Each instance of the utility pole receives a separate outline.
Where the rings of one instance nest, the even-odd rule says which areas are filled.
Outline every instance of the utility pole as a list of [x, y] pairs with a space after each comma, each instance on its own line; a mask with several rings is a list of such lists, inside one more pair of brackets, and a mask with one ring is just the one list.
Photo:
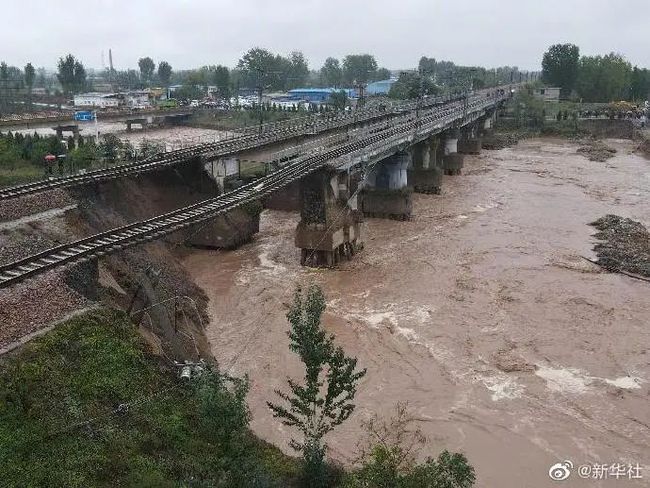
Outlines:
[[418, 73], [420, 78], [419, 83], [419, 88], [418, 99], [416, 107], [416, 119], [419, 125], [420, 113], [423, 106], [424, 92], [424, 88], [425, 82], [424, 78], [426, 70], [418, 68]]
[[263, 75], [267, 73], [260, 67], [253, 68], [258, 72], [258, 82], [257, 86], [258, 94], [258, 100], [259, 122], [259, 136], [261, 137], [263, 130], [263, 113], [262, 109], [263, 93]]
[[355, 88], [357, 88], [359, 92], [359, 97], [357, 105], [357, 108], [361, 108], [364, 106], [365, 102], [364, 93], [364, 89], [365, 87], [363, 83], [359, 82], [355, 82]]
[[263, 97], [263, 88], [261, 84], [258, 87], [258, 94], [259, 116], [259, 133], [260, 137], [261, 137], [263, 130], [263, 113], [262, 109]]
[[94, 124], [95, 132], [95, 144], [99, 146], [99, 138], [98, 119], [98, 112], [99, 111], [95, 110], [91, 113], [93, 113]]
[[[276, 71], [273, 72], [267, 71], [260, 67], [252, 68], [258, 72], [258, 83], [257, 87], [258, 93], [259, 115], [259, 135], [261, 136], [263, 129], [263, 109], [262, 105], [263, 99], [264, 79], [263, 75], [276, 74], [282, 74]], [[267, 88], [272, 85], [266, 85]]]

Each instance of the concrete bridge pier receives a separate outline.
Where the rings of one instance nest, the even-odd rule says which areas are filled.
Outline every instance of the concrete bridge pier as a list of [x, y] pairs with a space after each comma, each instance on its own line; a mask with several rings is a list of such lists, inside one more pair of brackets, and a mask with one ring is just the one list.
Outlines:
[[482, 145], [482, 140], [479, 131], [478, 124], [472, 123], [464, 128], [458, 143], [458, 152], [462, 154], [480, 154]]
[[492, 134], [493, 132], [493, 116], [492, 114], [488, 114], [483, 121], [482, 131], [482, 135], [484, 136], [488, 136]]
[[413, 188], [415, 192], [430, 194], [440, 194], [441, 190], [443, 169], [439, 163], [438, 151], [440, 143], [440, 139], [436, 136], [433, 136], [428, 139], [418, 144], [413, 148], [414, 154], [412, 167], [408, 171], [408, 184]]
[[349, 259], [362, 248], [362, 216], [356, 208], [350, 208], [356, 204], [356, 199], [348, 202], [347, 198], [352, 194], [350, 190], [350, 179], [348, 173], [338, 174], [334, 169], [322, 169], [303, 178], [300, 183], [301, 220], [296, 228], [295, 239], [296, 247], [301, 248], [301, 265], [320, 267], [322, 266], [331, 267], [336, 265], [343, 259]]
[[412, 154], [408, 151], [400, 151], [394, 155], [374, 165], [370, 171], [361, 198], [363, 214], [369, 217], [386, 218], [397, 220], [410, 220], [412, 209], [412, 189], [408, 187], [408, 170], [412, 163]]
[[149, 122], [147, 118], [139, 118], [137, 119], [130, 119], [125, 121], [126, 125], [126, 131], [128, 132], [132, 132], [133, 130], [133, 125], [140, 125], [143, 130], [147, 130], [149, 126]]
[[80, 135], [80, 131], [79, 126], [75, 124], [69, 125], [59, 125], [51, 129], [55, 130], [57, 139], [62, 140], [65, 132], [72, 132], [73, 136], [75, 147], [79, 147], [78, 146]]
[[461, 173], [464, 161], [464, 156], [458, 152], [459, 129], [450, 129], [445, 135], [445, 140], [443, 162], [443, 170], [445, 175], [460, 175]]

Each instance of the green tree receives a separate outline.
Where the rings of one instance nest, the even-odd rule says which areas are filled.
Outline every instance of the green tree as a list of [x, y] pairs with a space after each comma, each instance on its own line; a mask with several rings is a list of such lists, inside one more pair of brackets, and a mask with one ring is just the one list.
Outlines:
[[541, 128], [544, 124], [545, 118], [544, 105], [543, 101], [533, 96], [530, 90], [526, 89], [518, 90], [513, 101], [513, 114], [518, 127], [528, 127]]
[[144, 159], [155, 156], [165, 151], [165, 144], [158, 141], [153, 140], [149, 140], [145, 138], [141, 140], [138, 149], [138, 154], [140, 159]]
[[334, 91], [330, 96], [329, 101], [331, 105], [335, 108], [339, 110], [344, 110], [348, 102], [348, 97], [346, 91], [342, 90], [338, 91]]
[[365, 374], [366, 370], [356, 371], [357, 359], [345, 356], [344, 350], [334, 344], [334, 337], [326, 333], [321, 326], [321, 316], [326, 307], [323, 293], [317, 285], [311, 285], [303, 298], [300, 288], [295, 293], [293, 305], [287, 315], [291, 328], [288, 334], [290, 339], [290, 350], [299, 355], [305, 369], [304, 386], [289, 378], [290, 395], [276, 389], [277, 394], [289, 407], [267, 402], [274, 416], [287, 426], [296, 427], [302, 434], [302, 441], [292, 439], [290, 445], [296, 450], [302, 453], [305, 464], [305, 480], [311, 488], [318, 488], [326, 485], [327, 476], [324, 461], [326, 446], [323, 439], [326, 434], [346, 420], [356, 408], [353, 402], [358, 383]]
[[418, 464], [417, 459], [428, 441], [419, 428], [414, 428], [416, 419], [409, 414], [405, 404], [398, 402], [396, 415], [387, 422], [380, 421], [376, 414], [363, 425], [367, 433], [367, 440], [359, 445], [359, 468], [349, 474], [343, 484], [344, 488], [471, 488], [475, 482], [474, 470], [464, 455], [457, 453], [452, 454], [445, 450], [436, 459], [428, 458], [424, 463]]
[[377, 70], [374, 76], [375, 81], [380, 81], [390, 79], [392, 75], [391, 71], [389, 69], [382, 67]]
[[251, 49], [244, 54], [238, 63], [238, 68], [241, 72], [243, 82], [247, 87], [252, 88], [262, 87], [263, 88], [280, 89], [284, 88], [281, 75], [281, 57], [277, 56], [265, 49], [255, 47]]
[[391, 87], [389, 94], [390, 98], [401, 99], [412, 99], [417, 98], [421, 95], [434, 95], [439, 93], [439, 89], [428, 76], [424, 76], [419, 73], [411, 71], [401, 72], [398, 79]]
[[289, 54], [288, 78], [286, 86], [287, 89], [303, 86], [308, 78], [309, 74], [309, 69], [308, 64], [302, 52], [294, 51]]
[[630, 89], [631, 93], [631, 100], [636, 101], [644, 101], [650, 99], [650, 70], [646, 69], [641, 69], [635, 66], [632, 72], [631, 79], [631, 85]]
[[81, 144], [75, 149], [68, 154], [68, 161], [71, 167], [77, 169], [90, 167], [93, 163], [99, 159], [99, 155], [98, 147], [92, 142], [85, 141], [87, 142]]
[[170, 64], [166, 61], [161, 61], [158, 66], [158, 77], [163, 86], [165, 87], [169, 86], [172, 74], [172, 68]]
[[57, 77], [63, 89], [66, 94], [73, 94], [82, 91], [86, 88], [86, 72], [82, 63], [75, 58], [71, 53], [63, 57], [58, 60], [58, 72]]
[[370, 80], [374, 78], [378, 66], [374, 56], [367, 54], [360, 54], [356, 55], [348, 55], [344, 58], [342, 67], [343, 71], [343, 78], [346, 83], [351, 84], [366, 84]]
[[576, 86], [579, 95], [587, 102], [605, 102], [625, 100], [630, 97], [630, 88], [632, 77], [632, 66], [619, 54], [611, 53], [604, 56], [585, 56], [580, 59], [578, 75]]
[[156, 66], [152, 58], [149, 57], [139, 58], [138, 65], [140, 70], [140, 74], [141, 78], [143, 84], [149, 84], [152, 80]]
[[209, 85], [214, 75], [215, 68], [212, 66], [203, 66], [197, 70], [193, 70], [186, 72], [184, 78], [183, 83], [191, 85], [201, 86], [205, 87], [205, 86]]
[[320, 71], [322, 82], [329, 86], [336, 88], [340, 87], [342, 85], [343, 75], [339, 60], [332, 57], [328, 57], [325, 61]]
[[219, 97], [226, 100], [230, 100], [230, 85], [231, 87], [230, 73], [229, 69], [225, 66], [219, 65], [214, 69], [213, 80], [214, 83], [217, 88]]
[[103, 136], [98, 148], [100, 154], [105, 160], [107, 163], [114, 164], [119, 157], [122, 149], [122, 142], [119, 137], [114, 134], [108, 133]]
[[142, 86], [139, 75], [137, 71], [133, 69], [125, 70], [116, 71], [114, 78], [119, 86], [126, 89], [131, 90]]
[[4, 137], [0, 137], [0, 169], [6, 169], [13, 170], [16, 168], [16, 164], [21, 160], [21, 153], [11, 139]]
[[7, 95], [9, 91], [9, 72], [7, 63], [3, 61], [0, 65], [0, 111], [6, 109], [7, 103]]
[[24, 77], [25, 85], [27, 88], [29, 100], [29, 104], [31, 107], [31, 99], [32, 91], [36, 77], [36, 73], [35, 69], [31, 63], [27, 63], [24, 69]]
[[176, 89], [173, 93], [174, 98], [181, 100], [197, 100], [203, 98], [205, 92], [200, 86], [191, 84], [184, 84], [184, 85]]
[[429, 58], [425, 56], [420, 58], [418, 66], [418, 71], [421, 73], [425, 73], [430, 76], [436, 73], [437, 63], [435, 58]]
[[215, 468], [223, 474], [218, 486], [266, 487], [271, 485], [269, 475], [254, 454], [255, 450], [248, 428], [251, 416], [245, 399], [249, 389], [247, 378], [239, 379], [222, 373], [215, 367], [210, 366], [195, 382], [194, 387], [198, 401], [197, 410], [201, 429], [206, 437], [210, 439], [217, 448], [219, 456], [215, 457]]
[[555, 44], [550, 47], [543, 56], [542, 65], [542, 78], [545, 83], [562, 88], [562, 96], [568, 97], [575, 86], [578, 75], [578, 68], [580, 56], [579, 47], [573, 44]]

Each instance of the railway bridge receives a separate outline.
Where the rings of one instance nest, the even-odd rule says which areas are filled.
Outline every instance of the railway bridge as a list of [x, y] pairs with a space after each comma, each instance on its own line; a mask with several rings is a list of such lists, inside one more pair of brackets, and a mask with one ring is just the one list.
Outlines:
[[[297, 189], [301, 220], [296, 230], [295, 243], [300, 248], [302, 264], [332, 266], [342, 259], [351, 257], [361, 246], [363, 216], [410, 219], [412, 190], [439, 194], [443, 174], [459, 175], [463, 166], [463, 153], [480, 152], [480, 136], [490, 130], [497, 109], [510, 96], [510, 90], [492, 89], [450, 99], [431, 98], [326, 118], [289, 122], [269, 127], [257, 133], [244, 133], [235, 138], [161, 154], [142, 162], [0, 190], [0, 201], [30, 194], [139, 174], [192, 161], [201, 163], [205, 168], [224, 165], [229, 158], [263, 152], [270, 171], [265, 176], [214, 197], [140, 222], [136, 222], [55, 247], [17, 261], [0, 266], [0, 289], [54, 268], [91, 260], [194, 226], [246, 204], [263, 199], [287, 187]], [[210, 176], [218, 178], [213, 169]]]

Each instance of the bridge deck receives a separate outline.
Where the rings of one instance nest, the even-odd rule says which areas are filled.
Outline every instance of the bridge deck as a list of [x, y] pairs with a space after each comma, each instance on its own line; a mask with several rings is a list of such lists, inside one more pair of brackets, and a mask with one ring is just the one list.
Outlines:
[[404, 114], [382, 130], [361, 138], [298, 159], [270, 174], [230, 192], [144, 221], [133, 223], [66, 244], [60, 245], [24, 259], [0, 267], [0, 289], [53, 268], [98, 257], [155, 239], [214, 217], [247, 203], [262, 198], [326, 165], [341, 166], [349, 163], [352, 158], [359, 157], [362, 151], [375, 155], [430, 135], [451, 126], [461, 124], [492, 108], [504, 98], [496, 97], [489, 99], [477, 97], [464, 103], [457, 102], [422, 112], [417, 116], [413, 113]]

